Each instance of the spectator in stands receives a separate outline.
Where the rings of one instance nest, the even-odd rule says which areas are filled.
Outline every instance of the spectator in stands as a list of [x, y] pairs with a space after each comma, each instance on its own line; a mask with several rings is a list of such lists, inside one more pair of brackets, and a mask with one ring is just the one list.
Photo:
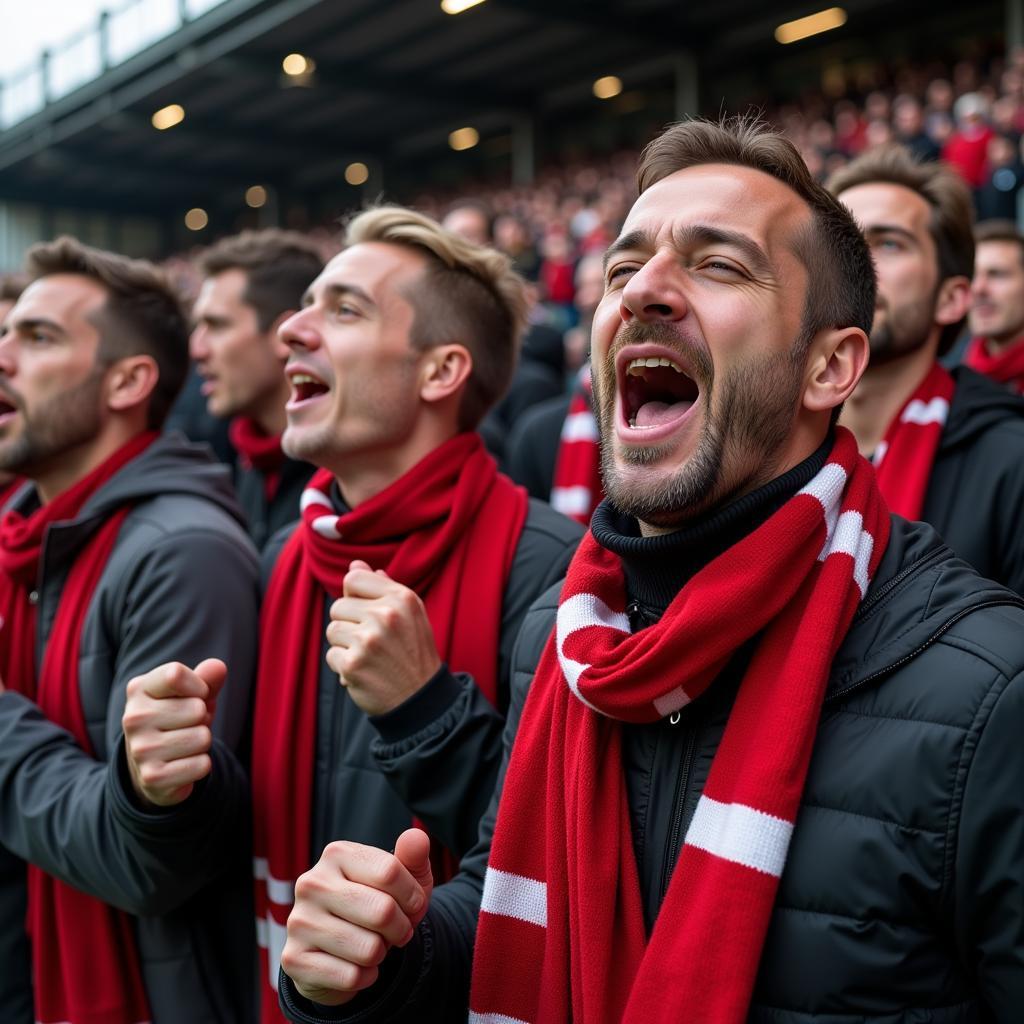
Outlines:
[[[385, 207], [363, 213], [349, 224], [345, 248], [312, 284], [302, 310], [282, 325], [292, 392], [284, 450], [319, 467], [304, 496], [302, 521], [267, 549], [268, 581], [254, 724], [254, 789], [265, 1021], [275, 1020], [277, 968], [293, 883], [336, 839], [386, 845], [416, 818], [437, 840], [437, 865], [448, 872], [472, 844], [495, 783], [509, 684], [508, 668], [513, 640], [532, 600], [563, 575], [579, 529], [500, 475], [475, 432], [478, 420], [508, 384], [525, 307], [521, 283], [501, 254], [473, 246], [414, 211]], [[405, 654], [383, 662], [376, 656], [396, 641]]]
[[993, 135], [988, 144], [987, 155], [986, 180], [978, 190], [976, 196], [976, 208], [979, 219], [995, 219], [1016, 220], [1020, 190], [1024, 184], [1024, 168], [1020, 161], [1015, 143], [1005, 136]]
[[960, 178], [944, 164], [918, 164], [904, 149], [893, 147], [868, 153], [834, 176], [828, 185], [859, 221], [872, 250], [878, 275], [878, 303], [871, 332], [871, 362], [844, 411], [844, 423], [854, 431], [862, 452], [873, 459], [885, 499], [892, 510], [910, 519], [922, 519], [936, 527], [952, 549], [986, 575], [1024, 594], [1024, 534], [1019, 527], [1020, 511], [1024, 506], [1024, 402], [968, 368], [958, 367], [950, 374], [937, 360], [956, 340], [969, 307], [974, 250], [970, 196]]
[[515, 270], [528, 281], [536, 281], [539, 275], [540, 257], [525, 224], [521, 218], [512, 214], [505, 214], [495, 219], [494, 232], [494, 247], [509, 257]]
[[452, 205], [444, 218], [442, 227], [478, 246], [489, 246], [492, 240], [492, 219], [490, 210], [484, 203], [471, 199], [463, 199]]
[[896, 140], [903, 145], [921, 162], [939, 160], [940, 149], [924, 130], [924, 114], [920, 103], [915, 97], [904, 94], [897, 97], [893, 104], [893, 115]]
[[978, 189], [984, 184], [988, 157], [988, 145], [994, 133], [988, 123], [988, 104], [979, 93], [969, 93], [960, 97], [956, 102], [954, 109], [956, 129], [943, 146], [942, 158], [953, 166], [972, 189]]
[[[501, 806], [485, 816], [479, 843], [452, 884], [434, 888], [422, 832], [404, 832], [390, 852], [351, 845], [337, 849], [301, 880], [285, 953], [284, 1004], [293, 1020], [456, 1021], [514, 1021], [750, 1021], [983, 1019], [1011, 1024], [1024, 1001], [1024, 845], [1020, 721], [1024, 708], [1024, 611], [1018, 598], [955, 560], [929, 527], [889, 516], [852, 436], [831, 423], [866, 362], [875, 291], [870, 256], [853, 220], [810, 178], [793, 146], [756, 128], [689, 123], [670, 129], [647, 150], [640, 172], [640, 196], [609, 254], [608, 291], [595, 320], [593, 354], [609, 493], [569, 569], [565, 587], [535, 604], [516, 645], [514, 701]], [[635, 358], [660, 361], [630, 378]], [[673, 391], [677, 408], [650, 410]]]
[[300, 308], [303, 293], [324, 266], [316, 247], [301, 234], [273, 229], [246, 232], [224, 239], [200, 256], [199, 266], [204, 278], [193, 312], [195, 324], [190, 340], [190, 353], [204, 382], [203, 391], [210, 415], [230, 420], [230, 439], [238, 454], [234, 482], [255, 544], [261, 549], [274, 532], [298, 518], [300, 495], [314, 467], [286, 456], [281, 448], [281, 435], [285, 426], [285, 406], [291, 391], [283, 371], [288, 349], [278, 337], [280, 325]]
[[1024, 396], [1024, 237], [1013, 221], [989, 221], [978, 224], [975, 233], [976, 250], [969, 323], [972, 336], [964, 360], [968, 366]]
[[[1, 1014], [6, 1022], [238, 1022], [250, 1020], [252, 975], [246, 864], [247, 782], [235, 755], [246, 728], [257, 624], [257, 558], [232, 495], [227, 471], [200, 449], [157, 434], [187, 371], [187, 323], [177, 298], [157, 269], [62, 238], [28, 252], [32, 281], [8, 316], [0, 347], [0, 468], [31, 479], [0, 523], [0, 865]], [[187, 691], [174, 671], [143, 693], [136, 674], [170, 656], [199, 666]], [[169, 746], [160, 725], [170, 718], [182, 729]], [[128, 750], [120, 744], [125, 697]], [[213, 762], [212, 780], [198, 781]], [[222, 662], [231, 662], [227, 686]]]

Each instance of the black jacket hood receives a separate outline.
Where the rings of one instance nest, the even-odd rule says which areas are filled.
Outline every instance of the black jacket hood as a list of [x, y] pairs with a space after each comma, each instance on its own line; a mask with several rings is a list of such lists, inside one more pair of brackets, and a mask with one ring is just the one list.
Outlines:
[[940, 451], [944, 452], [970, 442], [979, 434], [991, 428], [993, 424], [1014, 419], [1024, 424], [1024, 397], [1012, 392], [966, 366], [958, 366], [951, 372], [957, 385], [940, 443]]

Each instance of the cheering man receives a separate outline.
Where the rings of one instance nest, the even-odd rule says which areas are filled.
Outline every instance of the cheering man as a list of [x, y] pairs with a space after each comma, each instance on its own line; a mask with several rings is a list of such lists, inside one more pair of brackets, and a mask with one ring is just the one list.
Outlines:
[[[0, 864], [0, 929], [4, 1021], [49, 1024], [244, 1022], [251, 1011], [251, 942], [245, 930], [247, 890], [238, 881], [246, 853], [246, 779], [232, 751], [243, 739], [254, 667], [259, 565], [231, 493], [228, 473], [201, 449], [157, 434], [187, 371], [187, 326], [176, 297], [155, 268], [64, 239], [31, 249], [28, 262], [33, 279], [8, 315], [0, 342], [0, 469], [29, 478], [0, 524], [0, 845], [28, 867]], [[187, 694], [174, 674], [143, 695], [131, 677], [171, 655], [198, 666], [203, 681]], [[145, 735], [139, 759], [129, 764], [120, 742], [127, 690], [145, 698], [126, 722], [129, 731]], [[170, 708], [178, 728], [170, 747], [149, 713]], [[190, 772], [213, 762], [213, 781], [194, 787]], [[167, 811], [169, 793], [184, 803]], [[220, 660], [232, 664], [227, 682]]]
[[1024, 770], [1024, 601], [954, 558], [930, 527], [889, 516], [872, 469], [849, 432], [831, 423], [866, 367], [875, 289], [870, 254], [851, 216], [813, 178], [791, 144], [756, 124], [690, 122], [670, 128], [646, 149], [639, 170], [639, 197], [607, 254], [605, 295], [593, 323], [592, 357], [606, 491], [560, 591], [551, 590], [527, 616], [516, 650], [510, 732], [517, 731], [503, 775], [500, 808], [490, 810], [457, 878], [435, 890], [423, 832], [403, 832], [392, 853], [358, 845], [335, 850], [301, 880], [283, 959], [282, 998], [293, 1020], [453, 1021], [490, 1022], [793, 1022], [820, 1019], [1016, 1020], [1024, 998], [1024, 798], [1019, 781]]
[[313, 470], [309, 464], [286, 457], [281, 446], [289, 388], [283, 373], [287, 350], [277, 333], [282, 323], [298, 309], [305, 290], [324, 265], [313, 243], [298, 233], [269, 229], [247, 232], [224, 239], [203, 254], [198, 264], [205, 278], [194, 308], [195, 325], [190, 340], [190, 352], [203, 379], [202, 391], [211, 415], [231, 418], [229, 436], [239, 456], [235, 477], [236, 488], [254, 541], [261, 548], [276, 531], [298, 517], [300, 494]]
[[974, 250], [971, 197], [960, 177], [944, 164], [917, 164], [902, 147], [874, 149], [835, 174], [828, 186], [857, 219], [871, 248], [878, 277], [878, 297], [870, 333], [871, 362], [845, 410], [843, 422], [855, 433], [861, 451], [874, 462], [883, 495], [892, 510], [910, 519], [922, 519], [933, 525], [955, 552], [984, 574], [1024, 594], [1024, 532], [1020, 528], [1020, 511], [1024, 506], [1024, 401], [963, 366], [950, 373], [936, 360], [954, 343], [968, 311]]

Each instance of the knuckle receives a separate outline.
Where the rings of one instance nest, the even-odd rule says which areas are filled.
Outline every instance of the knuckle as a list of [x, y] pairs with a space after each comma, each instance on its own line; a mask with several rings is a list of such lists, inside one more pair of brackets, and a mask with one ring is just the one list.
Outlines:
[[381, 626], [386, 630], [394, 629], [402, 621], [402, 613], [401, 608], [388, 604], [380, 606], [378, 617]]
[[357, 942], [353, 954], [357, 962], [366, 966], [376, 966], [382, 962], [388, 951], [388, 945], [380, 935], [369, 935]]

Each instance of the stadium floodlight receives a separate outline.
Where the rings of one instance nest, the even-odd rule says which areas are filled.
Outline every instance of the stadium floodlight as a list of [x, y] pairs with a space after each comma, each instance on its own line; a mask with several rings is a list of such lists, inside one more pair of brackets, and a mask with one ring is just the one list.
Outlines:
[[257, 209], [261, 208], [266, 205], [268, 197], [267, 191], [265, 187], [261, 185], [253, 185], [248, 188], [245, 193], [245, 202], [250, 208]]
[[184, 108], [178, 104], [171, 104], [156, 111], [151, 118], [151, 122], [154, 128], [162, 131], [170, 128], [180, 123], [184, 120], [185, 114]]
[[282, 61], [282, 69], [287, 76], [298, 78], [312, 73], [315, 69], [315, 63], [311, 58], [299, 53], [289, 53]]
[[369, 177], [369, 169], [365, 163], [357, 161], [349, 164], [346, 168], [344, 174], [345, 181], [350, 185], [357, 186], [365, 184]]
[[470, 149], [476, 146], [479, 142], [479, 133], [474, 127], [464, 127], [454, 131], [449, 134], [448, 139], [450, 147], [456, 151], [462, 151]]
[[441, 8], [446, 14], [453, 15], [459, 14], [467, 10], [484, 2], [484, 0], [441, 0]]
[[613, 98], [621, 94], [623, 89], [623, 84], [620, 78], [613, 76], [604, 76], [596, 80], [593, 84], [592, 89], [594, 96], [600, 99], [605, 100]]
[[781, 24], [775, 29], [775, 40], [781, 44], [788, 44], [840, 27], [847, 22], [847, 14], [845, 10], [839, 7], [832, 7], [793, 21]]
[[207, 226], [209, 219], [205, 210], [197, 207], [191, 209], [185, 214], [184, 221], [187, 228], [192, 231], [201, 231]]

